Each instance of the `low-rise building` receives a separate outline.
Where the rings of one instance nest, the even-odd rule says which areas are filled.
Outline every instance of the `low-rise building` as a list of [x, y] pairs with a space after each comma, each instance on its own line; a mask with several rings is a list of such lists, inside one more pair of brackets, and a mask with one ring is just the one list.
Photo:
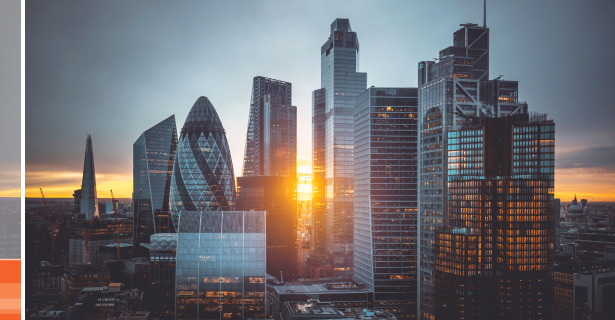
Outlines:
[[585, 272], [575, 273], [573, 277], [574, 295], [574, 320], [584, 320], [588, 319], [595, 320], [603, 320], [612, 319], [615, 314], [615, 269], [599, 269]]
[[282, 312], [282, 320], [351, 320], [357, 319], [366, 320], [396, 320], [397, 318], [391, 313], [381, 310], [361, 308], [336, 308], [332, 302], [321, 302], [317, 300], [311, 300], [307, 302], [294, 302], [289, 301], [284, 303], [284, 308]]

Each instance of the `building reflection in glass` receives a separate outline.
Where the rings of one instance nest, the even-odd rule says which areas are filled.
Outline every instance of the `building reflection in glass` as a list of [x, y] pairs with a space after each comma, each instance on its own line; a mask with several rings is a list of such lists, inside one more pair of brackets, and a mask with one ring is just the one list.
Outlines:
[[266, 242], [266, 220], [264, 211], [187, 211], [180, 214], [178, 228], [176, 283], [176, 311], [177, 319], [248, 319], [265, 317]]

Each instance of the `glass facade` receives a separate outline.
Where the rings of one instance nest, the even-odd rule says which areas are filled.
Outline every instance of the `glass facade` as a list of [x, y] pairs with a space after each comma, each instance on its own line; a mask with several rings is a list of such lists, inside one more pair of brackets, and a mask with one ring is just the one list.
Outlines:
[[374, 304], [377, 309], [384, 309], [394, 314], [399, 319], [416, 318], [417, 286], [417, 135], [417, 88], [380, 88], [370, 87], [355, 99], [354, 166], [354, 280], [368, 285], [374, 292]]
[[208, 98], [202, 96], [195, 103], [189, 113], [182, 129], [178, 140], [177, 151], [171, 180], [170, 197], [171, 215], [173, 226], [177, 226], [180, 213], [184, 211], [226, 211], [235, 209], [235, 179], [230, 151], [224, 130], [216, 111]]
[[177, 233], [158, 233], [150, 236], [150, 285], [148, 295], [149, 310], [156, 317], [163, 319], [175, 319], [174, 315], [175, 307], [175, 280], [176, 260], [177, 238]]
[[264, 120], [264, 176], [292, 177], [293, 178], [297, 176], [296, 149], [297, 151], [297, 106], [283, 105], [283, 97], [279, 95], [267, 94], [264, 98], [264, 109], [265, 113]]
[[471, 118], [468, 124], [447, 133], [448, 174], [447, 185], [448, 218], [444, 226], [436, 235], [436, 319], [552, 319], [553, 289], [552, 282], [554, 254], [553, 195], [553, 154], [554, 123], [545, 116], [530, 117], [526, 114], [500, 118]]
[[256, 176], [252, 177], [237, 177], [237, 210], [246, 211], [266, 211], [267, 225], [266, 231], [267, 237], [267, 273], [281, 280], [288, 281], [294, 281], [301, 277], [298, 271], [299, 263], [298, 258], [299, 254], [298, 247], [299, 242], [297, 232], [297, 201], [296, 196], [297, 180], [293, 178], [268, 176]]
[[[358, 61], [359, 45], [357, 35], [352, 30], [348, 19], [336, 19], [331, 25], [331, 32], [329, 38], [321, 48], [321, 88], [324, 88], [324, 103], [325, 120], [324, 131], [325, 151], [324, 164], [325, 196], [325, 224], [328, 229], [324, 234], [324, 252], [332, 259], [334, 275], [352, 276], [353, 250], [353, 181], [354, 167], [353, 160], [354, 118], [354, 98], [366, 89], [367, 74], [358, 72]], [[313, 132], [315, 136], [320, 133]]]
[[84, 159], [84, 166], [81, 193], [80, 213], [85, 214], [87, 220], [91, 220], [93, 216], [99, 217], [97, 195], [94, 163], [92, 142], [90, 133], [87, 137], [85, 156]]
[[172, 172], [177, 145], [177, 137], [175, 116], [172, 115], [143, 133], [133, 145], [133, 202], [136, 208], [134, 215], [135, 223], [133, 224], [135, 229], [133, 233], [135, 237], [134, 243], [136, 248], [142, 243], [149, 243], [150, 235], [162, 232], [168, 232], [172, 229], [169, 212], [169, 198]]
[[[243, 176], [252, 176], [273, 175], [275, 174], [265, 174], [265, 158], [267, 153], [265, 147], [265, 135], [268, 125], [265, 121], [265, 117], [271, 115], [266, 110], [266, 95], [277, 96], [275, 99], [277, 105], [283, 105], [288, 108], [292, 108], [292, 84], [288, 82], [258, 76], [253, 79], [253, 84], [251, 97], [250, 110], [243, 166]], [[295, 120], [296, 118], [296, 107], [295, 109]], [[294, 161], [296, 161], [296, 149], [295, 156]]]
[[266, 224], [265, 211], [203, 211], [199, 212], [187, 211], [182, 213], [179, 221], [177, 239], [176, 297], [176, 319], [265, 319], [266, 293]]
[[325, 88], [313, 91], [312, 96], [312, 131], [313, 135], [312, 152], [312, 166], [313, 170], [312, 191], [312, 214], [311, 247], [312, 255], [325, 255], [325, 243], [327, 228], [327, 214], [325, 198], [325, 187], [326, 183], [325, 174], [325, 122], [326, 118], [325, 109]]

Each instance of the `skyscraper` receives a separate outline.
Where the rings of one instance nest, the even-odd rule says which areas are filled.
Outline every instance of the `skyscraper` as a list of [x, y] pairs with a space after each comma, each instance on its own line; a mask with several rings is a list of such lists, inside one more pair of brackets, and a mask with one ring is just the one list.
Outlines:
[[184, 211], [226, 211], [235, 209], [235, 181], [231, 155], [224, 129], [216, 111], [208, 98], [201, 96], [195, 103], [189, 113], [180, 134], [171, 180], [170, 197], [171, 215], [173, 226], [177, 227], [179, 215]]
[[[324, 110], [313, 110], [313, 117], [324, 111], [323, 123], [314, 123], [314, 129], [324, 130], [324, 132], [313, 131], [315, 162], [315, 171], [314, 184], [318, 186], [323, 184], [321, 175], [316, 174], [316, 167], [322, 158], [316, 159], [316, 153], [321, 151], [318, 139], [324, 138], [324, 191], [325, 198], [324, 213], [315, 208], [321, 204], [314, 203], [315, 209], [314, 229], [316, 237], [324, 237], [324, 239], [312, 239], [316, 244], [314, 254], [327, 254], [332, 259], [334, 275], [352, 275], [353, 251], [353, 176], [354, 98], [364, 91], [367, 85], [367, 74], [358, 72], [358, 62], [359, 44], [357, 34], [352, 30], [348, 19], [336, 19], [331, 25], [329, 38], [321, 48], [321, 89], [314, 91], [313, 98], [322, 101], [320, 94], [324, 94]], [[320, 108], [322, 103], [313, 102], [313, 108]], [[322, 189], [315, 190], [315, 203], [319, 193]]]
[[382, 88], [370, 87], [355, 99], [354, 146], [354, 280], [365, 284], [374, 292], [374, 305], [379, 309], [384, 309], [394, 314], [399, 319], [415, 318], [417, 310], [417, 249], [418, 244], [417, 225], [417, 88]]
[[216, 212], [206, 211], [197, 212], [184, 210], [179, 218], [177, 241], [176, 276], [176, 319], [265, 319], [266, 279], [266, 228], [265, 211], [220, 211]]
[[464, 124], [466, 117], [473, 116], [501, 117], [508, 115], [527, 114], [527, 104], [518, 101], [518, 83], [514, 81], [506, 81], [499, 78], [489, 81], [489, 30], [485, 25], [481, 27], [476, 24], [462, 24], [460, 29], [453, 34], [453, 45], [440, 51], [437, 61], [423, 61], [418, 63], [419, 105], [419, 126], [420, 130], [419, 151], [419, 263], [420, 268], [419, 281], [419, 316], [423, 319], [434, 319], [435, 290], [434, 283], [435, 267], [435, 241], [436, 231], [442, 227], [447, 218], [446, 200], [447, 190], [447, 133], [450, 128]]
[[84, 162], [83, 176], [82, 180], [81, 195], [80, 213], [84, 213], [88, 220], [92, 219], [93, 216], [99, 217], [95, 174], [95, 170], [91, 135], [88, 134], [87, 138]]
[[[271, 132], [272, 122], [283, 121], [291, 121], [291, 123], [284, 122], [292, 133], [292, 113], [285, 115], [281, 114], [280, 110], [284, 105], [287, 111], [294, 108], [294, 130], [296, 138], [296, 107], [292, 107], [292, 84], [288, 82], [257, 76], [253, 80], [248, 128], [244, 155], [243, 170], [243, 176], [277, 175], [270, 170], [266, 174], [266, 159], [271, 160], [270, 154], [275, 154], [277, 150], [283, 151], [292, 149], [292, 145], [285, 145], [281, 143], [270, 143], [278, 140], [272, 139], [279, 136], [282, 129], [277, 132]], [[295, 137], [294, 161], [294, 169], [296, 173], [296, 139]], [[270, 136], [269, 141], [264, 138], [268, 131]], [[280, 169], [284, 167], [283, 163]]]
[[447, 132], [448, 175], [447, 182], [447, 217], [442, 228], [436, 232], [435, 247], [436, 251], [435, 276], [436, 298], [435, 319], [552, 319], [554, 246], [553, 200], [554, 172], [554, 125], [552, 120], [547, 120], [546, 115], [532, 116], [522, 114], [500, 118], [486, 117], [482, 118], [468, 117], [466, 124]]
[[177, 137], [175, 116], [173, 115], [142, 133], [133, 145], [133, 201], [135, 206], [134, 223], [135, 248], [139, 247], [140, 243], [149, 243], [150, 235], [161, 232], [168, 232], [172, 230], [169, 212], [169, 199], [172, 173], [177, 145]]
[[297, 110], [296, 106], [284, 105], [282, 102], [282, 96], [278, 95], [268, 94], [265, 97], [264, 108], [265, 112], [264, 123], [264, 176], [290, 177], [294, 179], [297, 177], [297, 164], [296, 160], [297, 148]]
[[266, 233], [267, 257], [267, 273], [285, 281], [294, 281], [302, 276], [298, 273], [298, 258], [297, 215], [297, 179], [292, 177], [259, 176], [237, 177], [237, 211], [265, 211], [267, 223]]

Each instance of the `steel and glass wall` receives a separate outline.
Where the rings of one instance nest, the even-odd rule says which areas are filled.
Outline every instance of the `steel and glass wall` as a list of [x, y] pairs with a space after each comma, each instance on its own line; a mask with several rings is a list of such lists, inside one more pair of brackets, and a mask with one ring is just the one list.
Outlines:
[[80, 206], [81, 213], [85, 214], [86, 219], [90, 220], [94, 216], [99, 217], [98, 206], [95, 172], [91, 135], [88, 133], [84, 161]]
[[265, 105], [265, 97], [270, 94], [280, 97], [279, 103], [290, 107], [292, 104], [292, 84], [288, 82], [257, 76], [253, 80], [248, 127], [244, 154], [243, 169], [243, 176], [260, 176], [265, 175], [265, 126], [266, 128], [265, 119], [266, 114]]
[[436, 319], [552, 319], [552, 276], [554, 256], [553, 201], [553, 161], [544, 159], [553, 159], [553, 123], [544, 116], [530, 118], [527, 114], [514, 117], [471, 119], [469, 124], [447, 133], [448, 172], [447, 185], [448, 218], [443, 229], [436, 234]]
[[325, 88], [313, 91], [312, 96], [312, 132], [313, 136], [312, 147], [312, 166], [313, 170], [312, 191], [312, 214], [311, 247], [312, 254], [321, 255], [325, 254], [325, 244], [327, 229], [330, 232], [332, 226], [327, 225], [325, 194], [326, 179], [325, 176], [325, 122], [326, 118], [325, 107]]
[[202, 211], [200, 212], [183, 212], [179, 219], [177, 245], [176, 294], [176, 319], [265, 319], [266, 293], [266, 224], [265, 211]]
[[264, 97], [264, 176], [271, 176], [288, 177], [295, 178], [297, 175], [297, 163], [296, 159], [297, 147], [297, 110], [296, 106], [286, 105], [282, 103], [284, 97], [277, 95], [269, 94]]
[[235, 209], [235, 181], [232, 160], [224, 129], [215, 109], [208, 98], [202, 96], [195, 102], [188, 115], [180, 134], [171, 181], [170, 195], [171, 217], [176, 228], [181, 211], [226, 211]]
[[135, 246], [138, 247], [140, 243], [149, 243], [150, 235], [161, 232], [168, 232], [172, 230], [169, 212], [169, 200], [172, 172], [177, 144], [177, 134], [174, 114], [144, 132], [133, 145], [133, 202], [135, 206], [134, 217], [135, 221], [134, 226]]
[[149, 310], [157, 317], [164, 319], [174, 318], [175, 310], [175, 282], [177, 237], [177, 233], [158, 233], [150, 236], [150, 286], [147, 295]]
[[348, 19], [336, 19], [331, 25], [330, 37], [321, 48], [321, 87], [325, 89], [325, 194], [326, 224], [331, 226], [331, 232], [324, 234], [325, 252], [332, 259], [334, 275], [352, 275], [353, 251], [353, 178], [354, 98], [366, 89], [367, 74], [358, 72], [358, 61], [359, 45], [357, 34], [352, 30]]
[[395, 314], [398, 319], [416, 318], [417, 284], [417, 178], [417, 88], [377, 88], [371, 87], [356, 98], [355, 110], [354, 167], [354, 272], [355, 280], [367, 284], [374, 292], [374, 304], [376, 308], [386, 310]]

